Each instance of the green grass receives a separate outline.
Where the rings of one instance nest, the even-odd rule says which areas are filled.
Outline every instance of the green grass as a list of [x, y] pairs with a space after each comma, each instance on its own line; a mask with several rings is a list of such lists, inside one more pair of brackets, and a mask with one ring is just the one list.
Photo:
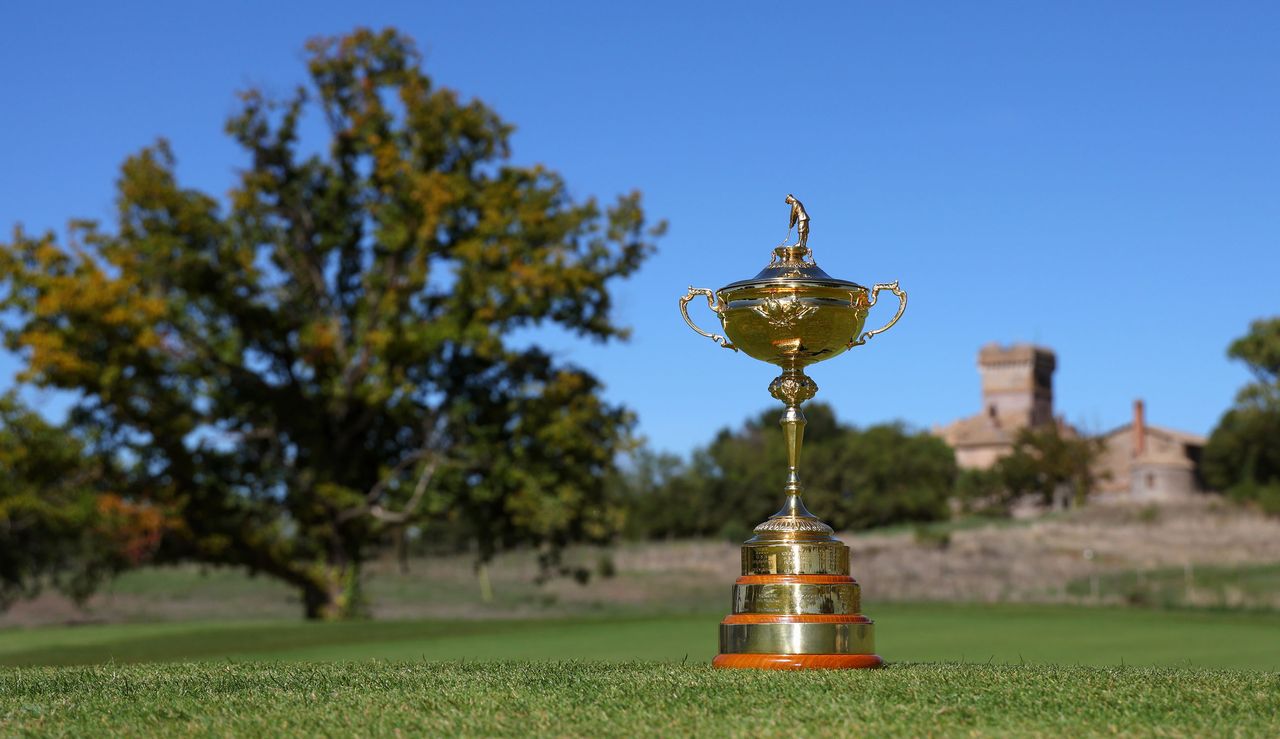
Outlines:
[[436, 663], [367, 661], [351, 663], [296, 663], [200, 664], [30, 668], [0, 671], [0, 733], [7, 735], [258, 735], [387, 736], [396, 735], [717, 736], [870, 735], [887, 736], [960, 735], [1075, 736], [1090, 735], [1275, 735], [1280, 732], [1280, 675], [1170, 668], [941, 665], [902, 664], [877, 671], [781, 673], [714, 670], [706, 666], [645, 663]]
[[[715, 653], [717, 614], [640, 617], [445, 621], [375, 621], [316, 625], [293, 621], [136, 624], [0, 630], [0, 665], [41, 665], [203, 660], [353, 660], [373, 658], [447, 660], [548, 659], [708, 661]], [[1156, 665], [1269, 670], [1280, 670], [1280, 615], [1056, 606], [879, 604], [869, 610], [877, 622], [878, 651], [890, 661], [941, 661], [1002, 664]]]
[[711, 670], [718, 614], [612, 618], [366, 622], [315, 624], [287, 621], [129, 624], [0, 630], [0, 664], [20, 666], [0, 668], [0, 735], [395, 735], [795, 735], [799, 734], [960, 735], [1222, 734], [1277, 735], [1280, 724], [1280, 615], [1041, 606], [881, 605], [874, 608], [880, 652], [891, 661], [886, 670], [862, 672], [767, 673]]
[[1275, 604], [1280, 590], [1280, 564], [1215, 566], [1204, 565], [1111, 573], [1077, 579], [1068, 584], [1067, 591], [1070, 595], [1109, 598], [1117, 597], [1130, 604], [1167, 607], [1204, 606], [1227, 608], [1262, 607]]

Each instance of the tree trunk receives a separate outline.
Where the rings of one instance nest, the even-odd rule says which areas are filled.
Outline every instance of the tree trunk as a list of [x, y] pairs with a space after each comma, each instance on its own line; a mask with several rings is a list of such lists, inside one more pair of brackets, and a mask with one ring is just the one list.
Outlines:
[[339, 611], [334, 593], [327, 588], [317, 585], [309, 584], [303, 588], [304, 615], [307, 620], [338, 620], [336, 615]]
[[487, 562], [482, 562], [477, 565], [476, 571], [482, 602], [488, 604], [493, 602], [494, 596], [489, 571], [489, 566]]
[[317, 576], [309, 580], [302, 587], [304, 614], [308, 620], [336, 621], [350, 619], [363, 615], [363, 601], [360, 590], [359, 567], [353, 564], [342, 566], [328, 566], [318, 569]]
[[410, 573], [407, 527], [402, 526], [397, 529], [395, 537], [395, 542], [396, 558], [398, 562], [400, 573], [406, 575]]

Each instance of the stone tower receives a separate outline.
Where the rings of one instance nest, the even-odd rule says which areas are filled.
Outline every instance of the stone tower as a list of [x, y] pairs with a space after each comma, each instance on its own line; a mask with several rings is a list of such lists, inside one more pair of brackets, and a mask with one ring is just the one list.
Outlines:
[[998, 427], [1009, 429], [1044, 426], [1053, 422], [1053, 400], [1052, 377], [1057, 364], [1055, 354], [1049, 349], [1028, 344], [1005, 346], [993, 343], [985, 346], [980, 350], [978, 363], [982, 381], [983, 409], [988, 418]]
[[1009, 453], [1018, 431], [1028, 427], [1039, 427], [1054, 423], [1052, 377], [1056, 364], [1055, 354], [1047, 348], [1026, 344], [1003, 346], [993, 343], [985, 346], [979, 351], [978, 365], [982, 380], [983, 410], [977, 414], [956, 421], [935, 431], [955, 449], [957, 462], [961, 468], [989, 468], [1001, 457]]

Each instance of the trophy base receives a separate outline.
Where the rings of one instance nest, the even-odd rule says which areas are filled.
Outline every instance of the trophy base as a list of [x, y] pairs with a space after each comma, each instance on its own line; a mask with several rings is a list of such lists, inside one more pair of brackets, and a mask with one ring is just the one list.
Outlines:
[[[713, 664], [738, 667], [759, 667], [764, 669], [841, 668], [877, 666], [881, 660], [875, 654], [873, 621], [861, 614], [782, 614], [736, 613], [723, 618], [720, 627], [720, 655]], [[770, 666], [775, 663], [781, 665], [792, 664], [796, 667]]]
[[850, 574], [848, 547], [832, 536], [831, 528], [805, 511], [797, 496], [792, 496], [785, 509], [756, 528], [756, 535], [742, 546], [742, 575], [734, 583], [732, 612], [719, 625], [719, 653], [712, 665], [724, 668], [785, 670], [816, 669], [860, 669], [880, 667], [884, 660], [876, 654], [873, 621], [861, 613], [860, 586]]
[[737, 669], [790, 670], [821, 669], [873, 669], [883, 666], [883, 659], [877, 655], [823, 654], [720, 654], [712, 661], [715, 668]]

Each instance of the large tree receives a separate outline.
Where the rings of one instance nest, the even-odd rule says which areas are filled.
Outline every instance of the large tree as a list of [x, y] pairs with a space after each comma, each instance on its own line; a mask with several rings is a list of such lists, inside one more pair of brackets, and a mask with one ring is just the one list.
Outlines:
[[[17, 317], [6, 331], [7, 345], [27, 358], [24, 380], [79, 393], [72, 420], [125, 468], [123, 494], [177, 510], [186, 526], [165, 538], [158, 556], [243, 566], [284, 580], [300, 589], [308, 617], [340, 617], [357, 608], [361, 562], [398, 527], [423, 522], [454, 539], [472, 541], [482, 562], [507, 545], [536, 544], [549, 564], [567, 541], [605, 538], [619, 525], [601, 490], [616, 454], [628, 444], [632, 418], [626, 409], [602, 401], [598, 379], [511, 335], [543, 325], [604, 342], [626, 334], [611, 315], [610, 283], [637, 270], [662, 227], [649, 228], [635, 192], [604, 209], [593, 199], [576, 201], [555, 171], [509, 162], [510, 127], [487, 106], [432, 83], [410, 39], [394, 31], [359, 30], [345, 37], [316, 39], [308, 45], [310, 82], [280, 101], [250, 90], [226, 127], [248, 157], [226, 202], [179, 184], [170, 147], [163, 141], [126, 160], [119, 178], [115, 228], [76, 221], [67, 240], [18, 232], [0, 251], [1, 305]], [[327, 140], [302, 140], [303, 131], [326, 130]]]
[[1280, 513], [1280, 317], [1253, 321], [1248, 333], [1231, 344], [1227, 355], [1246, 364], [1255, 379], [1239, 391], [1234, 406], [1225, 413], [1211, 434], [1203, 455], [1205, 477], [1210, 486], [1241, 499], [1257, 501], [1268, 512]]

